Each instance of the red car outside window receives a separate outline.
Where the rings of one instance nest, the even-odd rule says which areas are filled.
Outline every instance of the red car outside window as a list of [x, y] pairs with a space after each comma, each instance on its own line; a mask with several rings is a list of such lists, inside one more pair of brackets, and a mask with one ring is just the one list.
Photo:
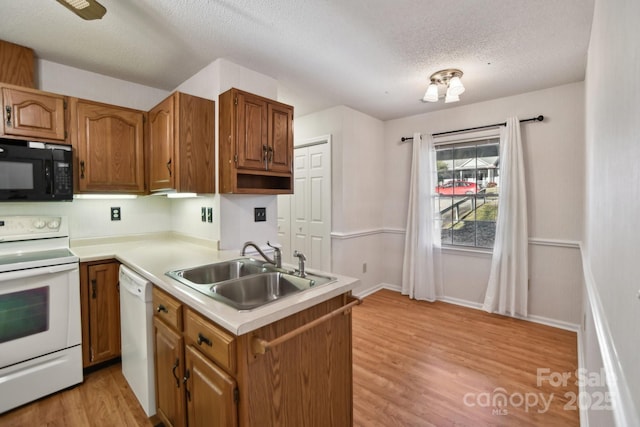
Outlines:
[[466, 195], [473, 194], [477, 193], [477, 187], [475, 183], [466, 181], [450, 181], [440, 186], [436, 187], [436, 193], [444, 195]]

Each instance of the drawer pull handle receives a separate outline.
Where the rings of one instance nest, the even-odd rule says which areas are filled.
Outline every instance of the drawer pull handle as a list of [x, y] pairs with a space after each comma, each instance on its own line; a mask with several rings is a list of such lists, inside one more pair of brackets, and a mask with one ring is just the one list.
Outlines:
[[347, 314], [351, 308], [362, 303], [362, 299], [354, 297], [350, 297], [353, 299], [348, 303], [341, 307], [295, 329], [270, 341], [254, 336], [251, 341], [252, 351], [254, 355], [263, 354], [274, 347], [287, 341], [340, 314]]
[[156, 310], [159, 314], [161, 312], [168, 313], [168, 309], [164, 306], [165, 305], [159, 304]]
[[172, 175], [172, 167], [171, 169], [172, 162], [171, 157], [166, 164], [167, 170], [168, 168], [169, 177], [173, 176]]
[[212, 345], [212, 344], [211, 340], [204, 336], [200, 333], [198, 333], [197, 343], [198, 345], [202, 345], [204, 343], [211, 347]]
[[11, 106], [6, 106], [6, 123], [7, 127], [11, 127], [12, 125], [11, 120], [11, 116], [12, 110]]
[[85, 178], [85, 163], [84, 161], [80, 161], [80, 178], [83, 179]]

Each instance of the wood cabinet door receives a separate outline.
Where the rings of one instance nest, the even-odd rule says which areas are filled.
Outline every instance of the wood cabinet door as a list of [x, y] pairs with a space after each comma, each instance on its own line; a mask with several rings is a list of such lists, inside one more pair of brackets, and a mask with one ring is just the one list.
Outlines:
[[10, 84], [32, 88], [35, 88], [35, 81], [34, 74], [35, 68], [34, 53], [32, 49], [22, 46], [4, 41], [0, 41], [0, 82], [10, 83]]
[[179, 160], [176, 189], [183, 192], [208, 193], [215, 193], [215, 105], [213, 101], [206, 99], [182, 93], [177, 93], [178, 117], [177, 133], [178, 139], [176, 150]]
[[268, 170], [276, 172], [292, 172], [293, 140], [293, 128], [292, 124], [293, 118], [293, 108], [279, 104], [270, 104], [268, 106]]
[[159, 318], [154, 317], [155, 345], [155, 363], [156, 397], [157, 414], [167, 427], [187, 427], [186, 419], [185, 396], [183, 380], [183, 374], [185, 369], [183, 353], [184, 347], [184, 340], [180, 334], [168, 326]]
[[267, 102], [260, 97], [238, 91], [236, 108], [237, 114], [236, 149], [237, 157], [237, 168], [263, 170], [267, 169], [267, 154], [268, 146], [267, 137], [268, 133], [267, 122]]
[[88, 266], [89, 330], [89, 361], [91, 365], [99, 363], [120, 356], [121, 352], [120, 317], [119, 279], [118, 274], [119, 262], [106, 263]]
[[137, 193], [144, 193], [144, 181], [143, 132], [144, 112], [82, 100], [73, 103], [72, 110], [73, 119], [77, 127], [74, 140], [78, 154], [77, 174], [80, 191], [95, 191]]
[[236, 381], [192, 346], [188, 345], [185, 350], [186, 364], [187, 369], [186, 375], [188, 418], [190, 427], [235, 427], [238, 423], [238, 417], [234, 394], [236, 389]]
[[65, 116], [64, 111], [65, 101], [63, 96], [5, 87], [2, 91], [3, 101], [3, 127], [5, 135], [25, 137], [31, 137], [35, 139], [42, 139], [64, 141], [66, 137], [65, 132]]
[[162, 190], [175, 188], [174, 172], [177, 160], [174, 157], [174, 144], [175, 100], [175, 96], [170, 96], [155, 107], [149, 113], [149, 179], [150, 191]]

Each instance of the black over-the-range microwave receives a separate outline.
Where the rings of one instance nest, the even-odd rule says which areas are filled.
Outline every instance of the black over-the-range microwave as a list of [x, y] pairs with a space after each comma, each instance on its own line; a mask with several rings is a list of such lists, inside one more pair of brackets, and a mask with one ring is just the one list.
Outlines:
[[73, 183], [72, 150], [71, 146], [44, 142], [24, 141], [0, 138], [0, 201], [8, 202], [33, 201], [69, 201], [73, 199]]

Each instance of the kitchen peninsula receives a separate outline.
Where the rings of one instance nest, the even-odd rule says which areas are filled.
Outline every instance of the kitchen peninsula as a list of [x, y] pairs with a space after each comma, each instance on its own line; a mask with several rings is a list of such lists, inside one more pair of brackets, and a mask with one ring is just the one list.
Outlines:
[[181, 426], [196, 425], [252, 426], [279, 425], [303, 426], [308, 425], [351, 426], [352, 417], [351, 315], [348, 307], [357, 303], [350, 298], [350, 291], [359, 284], [358, 280], [333, 274], [336, 281], [294, 294], [250, 311], [238, 311], [166, 276], [167, 271], [239, 258], [238, 251], [217, 251], [210, 242], [164, 233], [145, 238], [103, 239], [78, 239], [70, 245], [82, 262], [115, 259], [131, 268], [154, 284], [156, 367], [156, 392], [158, 400], [158, 415], [165, 425]]

